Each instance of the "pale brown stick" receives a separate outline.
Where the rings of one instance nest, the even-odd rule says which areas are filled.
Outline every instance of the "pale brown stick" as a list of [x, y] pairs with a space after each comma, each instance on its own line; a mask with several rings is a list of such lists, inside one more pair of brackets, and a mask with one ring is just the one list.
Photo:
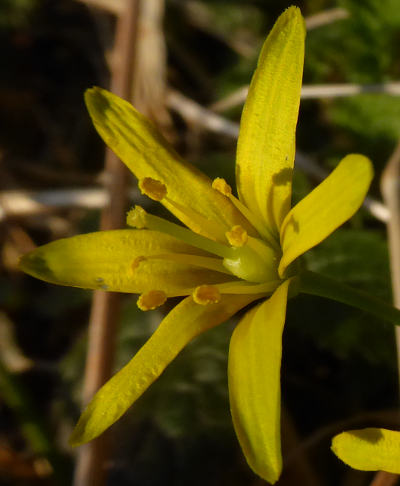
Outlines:
[[120, 15], [124, 13], [126, 5], [126, 0], [78, 0], [80, 1], [88, 6], [97, 8], [113, 14]]
[[40, 214], [46, 214], [56, 209], [74, 207], [81, 207], [89, 209], [100, 209], [107, 205], [110, 197], [104, 188], [87, 188], [83, 189], [69, 188], [60, 188], [40, 191], [10, 190], [0, 191], [0, 222], [9, 218], [23, 217]]
[[400, 308], [400, 143], [399, 141], [383, 172], [381, 180], [381, 191], [390, 215], [387, 226], [388, 232], [390, 260], [390, 264], [392, 280], [393, 294], [393, 300], [396, 307]]
[[[87, 360], [85, 372], [83, 399], [85, 405], [93, 395], [111, 376], [115, 344], [116, 327], [119, 319], [120, 301], [120, 294], [97, 291], [94, 294], [89, 326]], [[115, 44], [114, 50], [119, 54], [113, 58], [120, 61], [118, 65], [112, 67], [112, 91], [128, 99], [131, 94], [135, 40], [137, 33], [137, 21], [139, 5], [139, 0], [127, 0], [124, 11], [118, 16]], [[102, 211], [101, 229], [106, 230], [120, 228], [124, 225], [126, 198], [126, 179], [127, 171], [125, 167], [111, 151], [107, 151], [106, 162], [107, 183], [110, 196], [110, 204]], [[110, 451], [110, 443], [107, 433], [81, 448], [77, 460], [74, 482], [74, 486], [101, 486], [105, 484], [107, 475], [106, 464]]]
[[[369, 93], [372, 94], [387, 94], [393, 96], [400, 96], [400, 81], [394, 81], [392, 82], [373, 84], [353, 84], [349, 83], [337, 84], [329, 84], [303, 85], [301, 92], [301, 99], [319, 99], [323, 98], [327, 99], [334, 98], [348, 97], [356, 95]], [[249, 87], [247, 85], [239, 88], [227, 96], [211, 104], [209, 107], [212, 111], [218, 112], [222, 112], [235, 107], [244, 103], [248, 92]]]
[[[400, 309], [400, 141], [399, 141], [383, 172], [381, 179], [381, 190], [384, 200], [389, 211], [390, 217], [387, 224], [390, 265], [393, 299], [394, 305]], [[395, 331], [397, 348], [398, 372], [400, 377], [400, 329], [396, 327]]]
[[338, 84], [316, 85], [306, 85], [302, 87], [301, 95], [301, 99], [347, 97], [356, 95], [369, 93], [372, 94], [387, 94], [393, 96], [400, 96], [400, 82], [396, 81], [391, 82], [374, 84]]
[[371, 483], [370, 482], [370, 486], [393, 486], [398, 483], [399, 476], [396, 474], [386, 472], [382, 471], [378, 471], [380, 472], [376, 473]]
[[350, 14], [346, 9], [342, 8], [333, 8], [331, 9], [322, 11], [310, 16], [305, 18], [305, 22], [307, 30], [309, 30], [323, 26], [341, 20], [348, 18]]
[[[299, 444], [301, 444], [301, 440], [293, 420], [287, 409], [282, 405], [282, 437], [284, 438], [282, 451], [283, 459], [283, 472], [281, 482], [288, 485], [299, 484], [310, 486], [319, 486], [321, 483], [317, 473], [311, 465], [309, 459], [306, 448], [301, 450], [300, 451]], [[290, 463], [286, 462], [287, 454], [294, 450], [298, 451], [297, 455], [292, 455]]]
[[[399, 141], [383, 172], [381, 179], [381, 191], [390, 215], [387, 225], [390, 262], [390, 267], [392, 284], [393, 302], [396, 307], [400, 309], [400, 141]], [[380, 471], [375, 476], [370, 486], [390, 486], [395, 485], [398, 479], [398, 475]], [[400, 376], [400, 329], [396, 327], [395, 334], [397, 351], [398, 371], [398, 376]]]

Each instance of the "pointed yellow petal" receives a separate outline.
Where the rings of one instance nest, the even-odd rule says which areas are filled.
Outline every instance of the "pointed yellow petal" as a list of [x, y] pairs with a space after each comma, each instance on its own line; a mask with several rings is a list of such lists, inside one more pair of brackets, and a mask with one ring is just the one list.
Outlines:
[[188, 342], [201, 333], [225, 321], [240, 309], [254, 300], [255, 296], [223, 296], [219, 303], [206, 306], [195, 304], [190, 296], [185, 299], [169, 313], [152, 336], [128, 364], [115, 375], [99, 390], [83, 413], [71, 437], [70, 442], [74, 446], [82, 444], [91, 440], [99, 435], [121, 417], [126, 411], [161, 374], [166, 367], [177, 355]]
[[400, 474], [400, 432], [377, 428], [368, 428], [364, 429], [347, 431], [335, 436], [332, 441], [332, 451], [344, 462], [353, 468], [365, 471], [376, 471], [380, 470], [396, 474]]
[[230, 402], [233, 421], [238, 438], [249, 465], [260, 477], [273, 484], [278, 480], [282, 466], [280, 438], [280, 375], [282, 344], [282, 335], [285, 319], [287, 296], [288, 288], [290, 281], [286, 280], [273, 294], [270, 299], [248, 312], [236, 328], [231, 339], [228, 370]]
[[185, 207], [198, 212], [204, 217], [219, 223], [225, 231], [235, 224], [249, 225], [229, 200], [211, 187], [211, 180], [194, 167], [183, 161], [152, 124], [129, 103], [107, 91], [96, 87], [86, 91], [85, 96], [86, 103], [96, 129], [107, 144], [128, 167], [138, 179], [153, 178], [166, 186], [168, 199], [178, 204], [172, 204], [167, 200], [162, 200], [163, 204], [185, 224], [194, 231], [209, 237], [214, 236], [207, 233], [207, 229], [199, 225], [181, 209]]
[[182, 288], [186, 290], [205, 283], [211, 284], [227, 282], [232, 276], [178, 262], [157, 259], [143, 258], [164, 253], [174, 253], [199, 254], [200, 251], [169, 236], [158, 232], [143, 230], [116, 230], [92, 233], [58, 240], [38, 248], [21, 259], [20, 268], [28, 274], [51, 283], [90, 289], [97, 289], [133, 293], [140, 293], [152, 290], [163, 290], [168, 296], [181, 295]]
[[283, 254], [279, 268], [281, 277], [290, 263], [296, 258], [319, 243], [346, 221], [359, 209], [365, 197], [373, 177], [373, 168], [369, 159], [359, 154], [352, 154], [345, 157], [331, 174], [309, 194], [294, 207], [290, 210], [283, 223], [281, 229], [281, 243]]
[[252, 211], [257, 215], [273, 230], [277, 230], [290, 207], [292, 173], [294, 158], [294, 143], [300, 96], [304, 56], [305, 27], [300, 11], [297, 7], [290, 7], [280, 16], [264, 44], [250, 87], [241, 120], [237, 152], [237, 181], [239, 196]]

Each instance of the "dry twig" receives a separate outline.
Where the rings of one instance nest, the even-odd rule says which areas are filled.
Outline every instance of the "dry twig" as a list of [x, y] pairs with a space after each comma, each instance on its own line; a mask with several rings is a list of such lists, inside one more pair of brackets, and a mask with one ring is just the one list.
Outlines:
[[0, 222], [8, 218], [23, 217], [47, 213], [55, 209], [60, 209], [74, 207], [82, 207], [88, 209], [97, 209], [105, 207], [109, 201], [109, 195], [104, 188], [92, 188], [78, 189], [73, 188], [69, 189], [60, 189], [37, 191], [13, 190], [0, 191]]
[[88, 6], [100, 9], [104, 11], [117, 15], [121, 15], [125, 13], [126, 1], [124, 0], [78, 0], [80, 1]]
[[[301, 93], [301, 99], [317, 99], [326, 98], [324, 99], [343, 97], [348, 97], [361, 94], [373, 93], [378, 94], [387, 94], [393, 96], [400, 96], [400, 82], [394, 81], [392, 82], [373, 84], [347, 84], [349, 83], [339, 84], [311, 85], [303, 85]], [[238, 89], [226, 97], [210, 105], [209, 109], [219, 113], [244, 103], [248, 92], [248, 84]]]
[[[83, 400], [85, 405], [93, 395], [111, 376], [115, 344], [116, 327], [119, 319], [120, 297], [119, 293], [109, 293], [95, 290], [93, 298], [89, 327], [88, 349], [84, 383]], [[135, 47], [137, 35], [137, 23], [139, 4], [139, 0], [125, 0], [124, 5], [124, 10], [118, 14], [114, 49], [118, 54], [119, 64], [112, 66], [112, 91], [125, 98], [130, 98], [132, 85]], [[106, 154], [106, 164], [105, 169], [108, 176], [106, 180], [110, 199], [110, 204], [102, 211], [101, 229], [106, 230], [119, 228], [123, 225], [126, 202], [126, 189], [127, 171], [125, 167], [109, 149]], [[106, 464], [110, 449], [108, 433], [80, 448], [76, 468], [74, 480], [74, 486], [103, 486], [106, 481]]]
[[[119, 12], [113, 60], [120, 63], [113, 65], [111, 90], [123, 98], [131, 99], [142, 112], [155, 118], [155, 109], [151, 99], [159, 107], [158, 113], [162, 112], [163, 99], [165, 53], [163, 49], [163, 40], [161, 32], [164, 7], [164, 0], [147, 0], [143, 3], [139, 0], [126, 0], [124, 12]], [[87, 402], [111, 375], [116, 328], [119, 312], [119, 294], [95, 291], [89, 329], [89, 345], [85, 377], [84, 402]], [[110, 176], [109, 179], [110, 205], [103, 210], [101, 225], [102, 229], [112, 229], [122, 227], [124, 223], [126, 196], [126, 169], [112, 152], [108, 150], [106, 162], [106, 170]], [[105, 482], [106, 475], [104, 470], [109, 448], [106, 433], [82, 449], [77, 467], [74, 486], [102, 486]]]
[[[203, 107], [192, 100], [175, 91], [169, 91], [167, 99], [167, 103], [170, 108], [178, 113], [189, 123], [195, 124], [207, 130], [236, 139], [239, 133], [239, 124], [230, 121]], [[327, 174], [316, 162], [298, 149], [296, 152], [296, 165], [301, 168], [304, 172], [312, 176], [318, 180], [325, 178]], [[388, 221], [388, 210], [382, 203], [371, 198], [367, 197], [364, 202], [364, 207], [377, 219], [383, 222]]]
[[379, 471], [374, 477], [371, 483], [370, 482], [370, 486], [393, 486], [397, 484], [400, 477], [396, 474], [386, 472], [382, 471]]
[[[387, 224], [388, 238], [393, 299], [394, 305], [400, 309], [400, 141], [399, 141], [383, 172], [381, 179], [381, 191], [390, 215]], [[397, 483], [399, 477], [397, 475], [381, 471], [376, 474], [370, 486], [391, 486]], [[398, 372], [400, 377], [400, 328], [396, 327], [395, 332], [397, 352]]]
[[346, 9], [342, 8], [333, 8], [331, 9], [322, 11], [313, 15], [306, 17], [305, 22], [307, 30], [309, 30], [330, 24], [331, 23], [348, 18], [350, 15]]

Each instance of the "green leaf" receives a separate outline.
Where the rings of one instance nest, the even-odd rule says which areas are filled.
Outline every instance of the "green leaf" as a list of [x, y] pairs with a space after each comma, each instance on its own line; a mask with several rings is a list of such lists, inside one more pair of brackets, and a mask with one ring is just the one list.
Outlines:
[[308, 271], [304, 271], [298, 276], [294, 278], [297, 285], [297, 290], [304, 293], [328, 298], [352, 306], [369, 313], [381, 319], [400, 326], [400, 311], [389, 304], [381, 300], [376, 298], [368, 293], [355, 289], [328, 277]]

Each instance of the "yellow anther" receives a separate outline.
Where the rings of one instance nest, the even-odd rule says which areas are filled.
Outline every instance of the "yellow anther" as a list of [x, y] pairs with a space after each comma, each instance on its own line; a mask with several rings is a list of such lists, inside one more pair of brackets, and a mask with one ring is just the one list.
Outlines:
[[137, 205], [129, 211], [127, 215], [127, 225], [135, 228], [142, 229], [147, 227], [146, 222], [146, 218], [147, 214], [145, 210], [140, 206]]
[[158, 290], [152, 290], [148, 292], [140, 295], [137, 301], [137, 306], [143, 311], [152, 310], [164, 304], [167, 299], [165, 292]]
[[214, 179], [212, 183], [212, 188], [216, 190], [224, 195], [229, 197], [232, 193], [232, 190], [230, 186], [225, 180], [226, 179], [221, 178], [217, 177], [219, 178]]
[[140, 263], [147, 260], [148, 259], [144, 256], [139, 256], [135, 258], [131, 266], [132, 270], [134, 271], [139, 267]]
[[235, 247], [241, 247], [247, 243], [248, 237], [247, 231], [241, 226], [240, 225], [236, 225], [231, 228], [231, 230], [226, 232], [225, 234], [230, 244]]
[[161, 201], [167, 194], [167, 190], [166, 186], [162, 182], [155, 179], [149, 177], [145, 177], [139, 181], [139, 188], [142, 193], [143, 194], [156, 201]]
[[218, 288], [212, 285], [201, 285], [194, 290], [192, 295], [194, 302], [201, 305], [205, 305], [218, 303], [221, 298], [220, 290], [219, 292]]

